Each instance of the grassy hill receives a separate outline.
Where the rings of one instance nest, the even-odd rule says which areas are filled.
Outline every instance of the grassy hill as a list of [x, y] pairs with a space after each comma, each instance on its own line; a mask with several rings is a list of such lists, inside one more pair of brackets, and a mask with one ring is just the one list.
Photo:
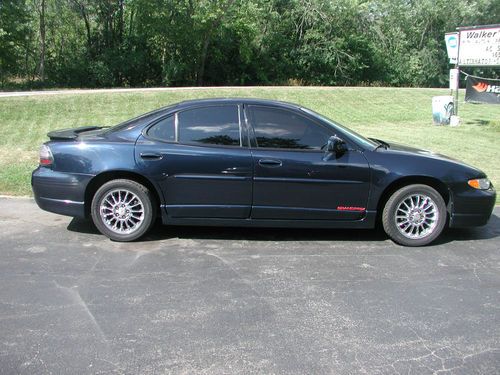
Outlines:
[[431, 150], [457, 158], [484, 170], [496, 186], [500, 186], [500, 106], [470, 104], [461, 102], [459, 107], [462, 125], [458, 127], [436, 126], [432, 125], [431, 98], [437, 95], [447, 95], [450, 91], [443, 89], [375, 88], [262, 87], [256, 88], [178, 90], [174, 91], [82, 94], [73, 94], [0, 98], [0, 194], [31, 195], [30, 172], [37, 166], [37, 155], [40, 144], [47, 140], [46, 133], [53, 129], [91, 125], [113, 125], [140, 114], [181, 100], [211, 97], [254, 97], [274, 99], [298, 103], [317, 111], [359, 132], [364, 135], [407, 144]]

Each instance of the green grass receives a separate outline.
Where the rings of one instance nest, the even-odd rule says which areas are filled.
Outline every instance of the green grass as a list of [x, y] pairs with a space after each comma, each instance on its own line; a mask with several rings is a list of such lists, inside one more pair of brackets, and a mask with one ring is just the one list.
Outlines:
[[365, 135], [428, 149], [460, 159], [485, 171], [496, 186], [500, 186], [500, 106], [467, 104], [461, 99], [459, 108], [462, 124], [458, 127], [436, 126], [432, 125], [431, 98], [437, 95], [447, 95], [449, 91], [445, 89], [375, 88], [323, 88], [295, 87], [283, 88], [263, 87], [258, 88], [183, 90], [164, 92], [76, 94], [4, 98], [0, 98], [0, 194], [31, 195], [30, 171], [36, 167], [38, 146], [47, 140], [46, 133], [53, 129], [91, 125], [112, 125], [140, 114], [181, 100], [210, 97], [232, 97], [237, 96], [275, 99], [298, 103], [317, 111]]

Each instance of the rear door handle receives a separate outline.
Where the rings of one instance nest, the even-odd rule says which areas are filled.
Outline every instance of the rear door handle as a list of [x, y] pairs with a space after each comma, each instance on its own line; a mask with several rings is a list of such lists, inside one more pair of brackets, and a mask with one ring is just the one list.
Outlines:
[[150, 152], [140, 153], [141, 158], [147, 160], [158, 160], [162, 159], [162, 155], [158, 153]]
[[258, 163], [262, 166], [264, 167], [268, 167], [273, 168], [282, 166], [282, 162], [281, 160], [273, 159], [260, 159]]

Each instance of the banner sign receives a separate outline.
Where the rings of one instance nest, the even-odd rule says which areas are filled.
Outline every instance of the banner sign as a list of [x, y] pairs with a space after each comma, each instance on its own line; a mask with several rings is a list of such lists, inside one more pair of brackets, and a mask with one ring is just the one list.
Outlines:
[[458, 53], [459, 39], [458, 41], [459, 34], [458, 32], [455, 32], [451, 33], [446, 33], [445, 35], [445, 39], [447, 50], [447, 52], [450, 64], [456, 64], [458, 60]]
[[485, 103], [496, 104], [500, 104], [500, 80], [496, 80], [473, 77], [474, 76], [467, 76], [466, 91], [465, 101], [468, 102]]
[[475, 28], [469, 28], [459, 29], [459, 57], [458, 62], [460, 66], [500, 66], [500, 25], [496, 25], [492, 26], [483, 26]]

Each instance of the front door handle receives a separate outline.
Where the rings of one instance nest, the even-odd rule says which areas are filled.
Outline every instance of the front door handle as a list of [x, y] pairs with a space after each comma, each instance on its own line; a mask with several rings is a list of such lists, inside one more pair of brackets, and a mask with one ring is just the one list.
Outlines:
[[258, 163], [262, 166], [265, 167], [274, 168], [282, 166], [282, 162], [281, 160], [273, 159], [260, 159]]
[[158, 153], [152, 152], [144, 152], [146, 153], [141, 153], [140, 156], [142, 159], [149, 160], [158, 160], [162, 159], [162, 155]]

